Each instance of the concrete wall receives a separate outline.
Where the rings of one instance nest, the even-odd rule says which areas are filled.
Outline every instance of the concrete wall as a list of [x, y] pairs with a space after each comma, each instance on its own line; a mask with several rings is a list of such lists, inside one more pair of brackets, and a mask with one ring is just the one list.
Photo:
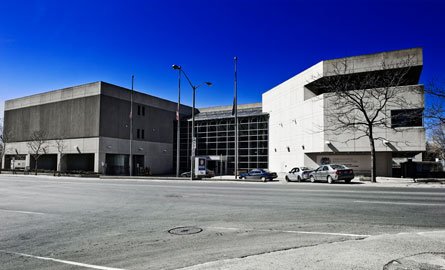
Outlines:
[[[144, 166], [150, 168], [152, 174], [165, 174], [173, 172], [173, 144], [171, 143], [152, 142], [144, 141], [133, 141], [132, 146], [132, 155], [144, 155], [145, 159]], [[100, 154], [98, 160], [98, 164], [100, 165], [99, 172], [103, 171], [102, 165], [105, 161], [105, 154], [124, 154], [128, 155], [130, 151], [130, 147], [129, 140], [122, 139], [101, 137], [100, 142]]]
[[[134, 102], [133, 105], [133, 139], [137, 139], [136, 134], [137, 129], [144, 129], [145, 133], [145, 141], [169, 143], [173, 143], [175, 112], [161, 109]], [[129, 117], [130, 111], [130, 101], [123, 100], [118, 98], [102, 95], [100, 103], [100, 136], [107, 137], [125, 139], [130, 139], [130, 134], [129, 129], [130, 121]], [[138, 106], [145, 106], [145, 115], [137, 115]]]
[[[352, 153], [331, 153], [327, 152], [325, 153], [310, 153], [305, 155], [307, 160], [305, 165], [312, 168], [316, 168], [322, 163], [321, 160], [324, 159], [329, 159], [331, 164], [341, 164], [345, 165], [354, 170], [356, 175], [370, 175], [371, 165], [371, 158], [369, 153], [358, 152]], [[376, 166], [378, 175], [387, 176], [391, 176], [392, 172], [392, 154], [389, 152], [381, 152], [376, 154]]]
[[315, 152], [322, 152], [324, 148], [324, 135], [321, 131], [324, 124], [324, 116], [323, 112], [324, 102], [323, 97], [312, 95], [312, 98], [308, 98], [308, 93], [305, 92], [304, 86], [308, 83], [319, 78], [323, 71], [323, 64], [319, 63], [275, 87], [263, 94], [262, 98], [263, 102], [263, 112], [269, 113], [269, 168], [274, 171], [284, 173], [288, 171], [293, 167], [306, 164], [304, 154], [306, 151]]
[[4, 128], [5, 132], [9, 133], [9, 137], [11, 142], [28, 141], [31, 137], [33, 131], [43, 131], [47, 132], [47, 139], [66, 138], [76, 138], [95, 137], [99, 136], [99, 95], [71, 99], [49, 103], [44, 103], [40, 105], [26, 106], [22, 108], [9, 109], [5, 111]]
[[[415, 109], [424, 107], [423, 85], [409, 85], [390, 89], [389, 91], [396, 91], [397, 93], [393, 100], [389, 100], [377, 119], [386, 122], [385, 126], [376, 127], [373, 131], [375, 138], [384, 138], [375, 142], [376, 151], [386, 152], [399, 151], [425, 151], [425, 129], [422, 127], [404, 127], [392, 129], [386, 127], [391, 127], [391, 110], [406, 109]], [[349, 111], [349, 107], [342, 107], [337, 105], [335, 100], [339, 97], [324, 94], [325, 99], [323, 111], [326, 116], [324, 119], [324, 126], [328, 128], [324, 131], [325, 141], [331, 142], [331, 145], [324, 144], [323, 152], [335, 152], [335, 150], [342, 152], [359, 152], [370, 151], [370, 145], [368, 137], [362, 137], [366, 134], [360, 131], [337, 129], [338, 117], [337, 112], [342, 110]], [[370, 104], [379, 102], [368, 93], [369, 97], [366, 102]], [[358, 112], [356, 122], [365, 121], [362, 113]], [[372, 93], [373, 89], [369, 89], [362, 92]], [[385, 144], [383, 139], [389, 142], [391, 144]], [[375, 105], [379, 108], [379, 103]]]
[[[372, 54], [368, 54], [357, 56], [335, 59], [323, 61], [323, 76], [330, 76], [334, 75], [367, 72], [381, 70], [383, 67], [383, 63], [386, 69], [405, 67], [408, 66], [414, 67], [423, 65], [423, 54], [421, 48], [411, 48], [413, 49], [400, 50], [384, 52]], [[344, 70], [342, 65], [347, 62], [347, 68]]]
[[32, 132], [36, 130], [47, 130], [49, 140], [58, 137], [71, 138], [90, 137], [98, 135], [98, 118], [100, 83], [96, 82], [62, 89], [5, 101], [5, 131], [10, 133], [11, 141], [15, 142], [28, 140]]

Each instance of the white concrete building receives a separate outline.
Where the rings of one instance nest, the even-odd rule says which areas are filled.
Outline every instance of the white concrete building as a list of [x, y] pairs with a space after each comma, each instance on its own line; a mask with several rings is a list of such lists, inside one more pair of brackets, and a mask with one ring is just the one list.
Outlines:
[[[418, 84], [423, 62], [421, 49], [416, 48], [405, 50], [388, 52], [324, 61], [317, 64], [304, 71], [264, 93], [262, 97], [264, 112], [269, 114], [269, 170], [285, 173], [296, 166], [307, 166], [316, 168], [320, 163], [327, 162], [345, 164], [352, 168], [358, 173], [369, 174], [371, 166], [369, 138], [365, 137], [359, 138], [361, 134], [352, 131], [341, 133], [331, 130], [333, 98], [331, 93], [318, 86], [335, 76], [340, 80], [365, 80], [367, 75], [386, 74], [397, 78], [398, 74], [403, 74], [404, 78], [396, 87], [397, 93], [405, 100], [404, 104], [388, 104], [384, 108], [387, 123], [393, 127], [375, 129], [374, 133], [383, 139], [376, 141], [377, 160], [377, 176], [391, 176], [393, 158], [408, 158], [421, 159], [421, 152], [425, 150], [425, 131], [422, 124], [422, 119], [409, 123], [395, 123], [397, 112], [421, 111], [424, 106], [423, 86]], [[380, 87], [385, 87], [389, 85], [375, 85], [375, 88], [366, 89], [359, 89], [370, 93]], [[343, 63], [347, 63], [346, 69], [336, 67], [344, 67]]]

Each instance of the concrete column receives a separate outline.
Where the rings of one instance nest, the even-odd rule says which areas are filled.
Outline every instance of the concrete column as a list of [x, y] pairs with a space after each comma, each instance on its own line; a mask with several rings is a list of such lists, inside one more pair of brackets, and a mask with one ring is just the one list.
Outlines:
[[30, 169], [33, 169], [29, 167], [31, 166], [30, 165], [31, 155], [29, 154], [27, 154], [25, 160], [26, 161], [25, 164], [27, 165], [24, 165]]
[[106, 154], [104, 153], [95, 153], [95, 166], [94, 170], [96, 173], [100, 173], [105, 174], [104, 167], [106, 159], [105, 158]]
[[[63, 155], [63, 158], [62, 156], [59, 152], [57, 155], [57, 170], [60, 170], [62, 172], [66, 171], [67, 166], [66, 161], [66, 154]], [[60, 164], [60, 168], [59, 166]]]
[[95, 153], [94, 154], [94, 171], [95, 173], [99, 173], [101, 171], [101, 167], [99, 153], [97, 152]]
[[1, 169], [5, 169], [5, 155], [3, 155], [1, 165]]
[[57, 171], [61, 171], [62, 170], [61, 167], [61, 155], [59, 152], [57, 155], [57, 160], [56, 169]]

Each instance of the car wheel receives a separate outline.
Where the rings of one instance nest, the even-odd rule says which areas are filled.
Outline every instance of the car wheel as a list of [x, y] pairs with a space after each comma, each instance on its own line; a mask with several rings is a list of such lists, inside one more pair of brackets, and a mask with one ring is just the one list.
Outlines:
[[240, 179], [245, 180], [247, 178], [243, 176], [241, 177], [240, 178]]
[[261, 177], [261, 179], [264, 183], [265, 182], [267, 181], [266, 177]]
[[300, 182], [301, 182], [301, 177], [299, 176], [297, 176], [297, 181]]
[[288, 176], [285, 176], [286, 183], [287, 182], [289, 182], [289, 180]]
[[310, 180], [312, 183], [315, 183], [315, 178], [316, 177], [312, 176], [311, 175]]
[[351, 183], [351, 179], [347, 179], [346, 178], [345, 183], [349, 183], [347, 184]]
[[333, 180], [331, 176], [328, 176], [327, 178], [327, 182], [330, 184], [334, 183], [333, 182]]

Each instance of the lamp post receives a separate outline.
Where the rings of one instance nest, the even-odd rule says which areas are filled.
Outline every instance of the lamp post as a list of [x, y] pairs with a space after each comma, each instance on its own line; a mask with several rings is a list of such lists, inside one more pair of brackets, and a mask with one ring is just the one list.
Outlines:
[[[205, 82], [198, 85], [194, 85], [180, 65], [173, 65], [172, 68], [179, 71], [180, 74], [182, 72], [193, 90], [192, 109], [192, 137], [191, 160], [190, 177], [192, 181], [193, 179], [194, 162], [195, 154], [196, 143], [195, 132], [194, 124], [195, 120], [195, 101], [196, 89], [204, 85], [207, 86], [212, 86], [212, 82]], [[178, 161], [179, 154], [178, 147], [180, 146], [177, 146], [177, 152], [178, 150], [177, 157], [177, 164], [179, 164]], [[179, 107], [179, 101], [178, 103], [178, 109]], [[179, 129], [178, 127], [178, 131], [179, 133]], [[179, 114], [179, 109], [178, 112]]]

